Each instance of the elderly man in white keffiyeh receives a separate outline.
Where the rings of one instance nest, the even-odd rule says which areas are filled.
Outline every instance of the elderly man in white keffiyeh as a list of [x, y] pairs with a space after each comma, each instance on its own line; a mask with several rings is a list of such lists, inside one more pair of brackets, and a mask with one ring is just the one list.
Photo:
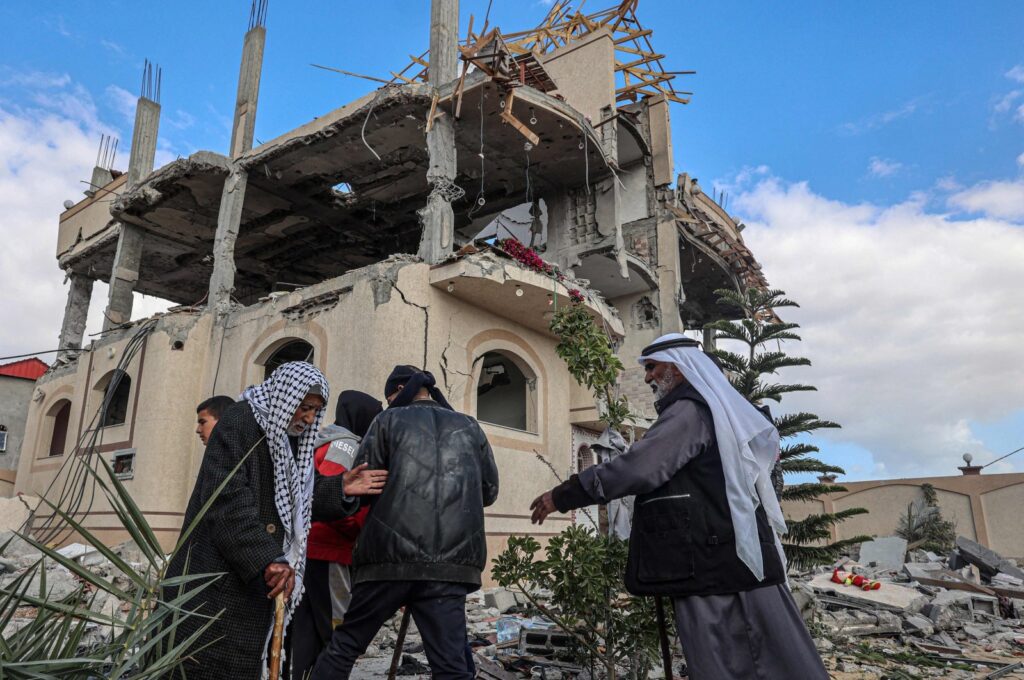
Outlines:
[[672, 596], [680, 640], [692, 680], [782, 679], [823, 680], [829, 678], [786, 585], [784, 560], [776, 533], [785, 531], [785, 521], [768, 478], [779, 451], [778, 433], [768, 420], [738, 393], [695, 341], [677, 333], [662, 336], [643, 350], [639, 361], [645, 370], [645, 382], [654, 389], [658, 418], [643, 438], [626, 453], [576, 475], [533, 501], [533, 521], [542, 522], [548, 515], [636, 494], [625, 584], [634, 595]]
[[[183, 669], [190, 680], [213, 680], [233, 678], [258, 678], [264, 675], [273, 619], [273, 598], [280, 592], [286, 596], [286, 626], [302, 597], [307, 535], [312, 520], [338, 520], [358, 510], [358, 496], [380, 494], [388, 474], [384, 471], [369, 471], [364, 464], [334, 478], [317, 475], [313, 465], [313, 445], [329, 396], [328, 382], [321, 372], [306, 362], [290, 362], [278, 367], [264, 383], [245, 389], [239, 402], [226, 410], [213, 430], [184, 519], [183, 531], [186, 541], [169, 568], [169, 575], [223, 573], [213, 584], [201, 588], [205, 581], [189, 581], [184, 587], [196, 593], [183, 605], [184, 610], [220, 617], [200, 633], [207, 620], [199, 616], [189, 616], [180, 623], [175, 637], [177, 643], [198, 632], [192, 656]], [[190, 535], [185, 534], [209, 501], [210, 505]], [[165, 602], [181, 594], [175, 589], [169, 589]]]

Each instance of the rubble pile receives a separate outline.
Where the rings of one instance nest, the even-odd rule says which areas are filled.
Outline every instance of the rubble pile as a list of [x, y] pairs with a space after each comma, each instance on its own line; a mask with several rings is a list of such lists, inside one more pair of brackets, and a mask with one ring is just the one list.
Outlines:
[[[857, 558], [847, 557], [833, 565], [791, 578], [794, 595], [832, 678], [1024, 678], [1024, 573], [1013, 560], [1007, 559], [967, 538], [957, 538], [955, 549], [945, 556], [917, 549], [909, 550], [905, 539], [886, 536], [861, 544]], [[837, 573], [858, 575], [881, 582], [878, 590], [868, 590], [832, 577]]]
[[[792, 592], [832, 678], [874, 678], [1024, 678], [1024, 571], [1013, 561], [961, 536], [946, 556], [907, 547], [904, 540], [887, 536], [861, 545], [858, 553], [804, 574], [790, 576]], [[525, 595], [497, 587], [471, 594], [467, 602], [467, 639], [477, 665], [478, 677], [499, 680], [519, 678], [590, 678], [590, 671], [568, 661], [569, 636], [534, 611]], [[384, 626], [357, 666], [353, 677], [384, 678], [395, 660], [397, 677], [429, 678], [422, 640], [413, 621], [399, 644], [402, 615], [398, 613]], [[124, 616], [131, 606], [108, 594], [90, 590], [70, 569], [47, 559], [45, 581], [48, 599], [61, 599], [81, 590], [92, 611]], [[32, 546], [6, 532], [0, 534], [0, 545], [12, 539], [0, 559], [0, 589], [38, 561], [41, 556]], [[108, 559], [90, 547], [74, 543], [60, 550], [63, 556], [127, 589], [130, 582]], [[5, 638], [31, 621], [37, 610], [23, 606], [1, 631]], [[131, 542], [113, 548], [132, 568], [142, 570], [143, 557]], [[110, 627], [92, 623], [82, 644], [87, 647], [109, 638]], [[677, 647], [673, 664], [677, 677], [685, 677], [685, 660]], [[38, 595], [41, 580], [37, 574], [28, 592]], [[660, 663], [655, 663], [649, 677], [662, 678]]]
[[[64, 566], [48, 558], [44, 563], [45, 574], [37, 570], [24, 593], [36, 597], [40, 596], [40, 587], [45, 579], [45, 590], [42, 594], [48, 601], [59, 601], [80, 592], [81, 602], [88, 603], [89, 610], [114, 618], [124, 618], [131, 608], [131, 603], [122, 601], [107, 592], [96, 589]], [[0, 546], [8, 545], [0, 557], [0, 590], [6, 589], [22, 574], [40, 561], [42, 553], [10, 531], [0, 532]], [[121, 590], [128, 591], [132, 584], [131, 579], [93, 547], [73, 542], [56, 552], [110, 581]], [[37, 614], [37, 607], [28, 606], [19, 608], [0, 633], [5, 639], [31, 622]], [[113, 629], [108, 625], [89, 623], [80, 644], [80, 649], [86, 650], [108, 639]], [[132, 541], [112, 548], [114, 552], [134, 570], [145, 571], [143, 556]]]

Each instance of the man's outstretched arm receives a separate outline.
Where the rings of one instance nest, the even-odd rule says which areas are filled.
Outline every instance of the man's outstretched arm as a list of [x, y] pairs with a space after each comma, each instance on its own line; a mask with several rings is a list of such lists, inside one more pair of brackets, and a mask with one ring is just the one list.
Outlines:
[[594, 504], [605, 504], [612, 500], [626, 496], [649, 492], [664, 484], [689, 461], [704, 451], [713, 440], [714, 434], [694, 402], [682, 401], [674, 404], [651, 427], [643, 439], [634, 443], [627, 452], [604, 463], [587, 469], [538, 497], [531, 503], [532, 521], [539, 524], [554, 511], [564, 512]]

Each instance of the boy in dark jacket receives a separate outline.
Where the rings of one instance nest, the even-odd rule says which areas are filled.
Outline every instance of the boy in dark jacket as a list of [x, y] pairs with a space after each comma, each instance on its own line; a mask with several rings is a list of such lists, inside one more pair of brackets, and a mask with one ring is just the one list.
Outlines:
[[388, 470], [388, 485], [372, 507], [354, 555], [355, 579], [351, 607], [313, 671], [312, 680], [348, 679], [355, 660], [363, 653], [381, 626], [403, 605], [411, 611], [435, 680], [466, 680], [474, 676], [466, 658], [465, 595], [480, 588], [482, 568], [487, 564], [483, 509], [498, 498], [498, 475], [490, 445], [474, 418], [454, 412], [436, 387], [432, 375], [409, 366], [398, 366], [384, 388], [391, 406], [375, 419], [361, 445], [356, 464], [368, 463], [371, 469]]
[[[365, 522], [369, 507], [362, 507], [356, 514], [339, 520], [312, 523], [307, 546], [306, 589], [293, 621], [290, 637], [292, 648], [292, 680], [305, 680], [321, 652], [329, 642], [335, 626], [340, 625], [350, 604], [352, 587], [350, 568], [356, 540]], [[315, 439], [314, 465], [319, 475], [330, 477], [340, 475], [352, 468], [359, 444], [376, 416], [383, 411], [380, 401], [365, 393], [349, 390], [341, 393], [336, 409], [335, 423], [320, 430]]]

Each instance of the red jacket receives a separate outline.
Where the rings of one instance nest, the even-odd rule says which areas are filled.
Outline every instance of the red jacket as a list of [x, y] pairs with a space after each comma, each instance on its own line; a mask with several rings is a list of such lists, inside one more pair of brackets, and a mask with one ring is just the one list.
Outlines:
[[[363, 507], [356, 514], [341, 520], [321, 522], [313, 522], [309, 533], [307, 549], [307, 558], [312, 559], [334, 562], [349, 566], [352, 561], [352, 552], [359, 534], [365, 522], [369, 507]], [[314, 463], [318, 472], [326, 476], [333, 476], [346, 472], [346, 466], [332, 461], [328, 454], [329, 450], [334, 442], [329, 442], [316, 449]]]

